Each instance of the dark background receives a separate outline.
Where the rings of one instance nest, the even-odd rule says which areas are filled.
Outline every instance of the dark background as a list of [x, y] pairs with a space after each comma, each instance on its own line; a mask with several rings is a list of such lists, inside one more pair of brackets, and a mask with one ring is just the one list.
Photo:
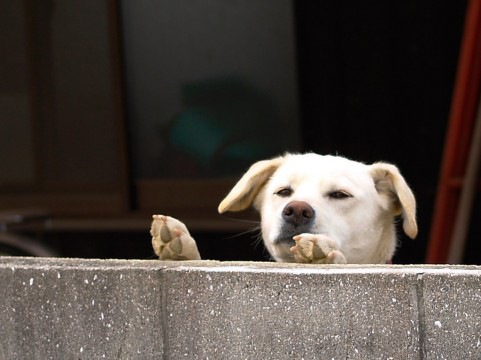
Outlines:
[[418, 223], [420, 231], [417, 239], [413, 241], [401, 234], [402, 244], [394, 262], [407, 263], [423, 263], [429, 234], [444, 140], [464, 20], [465, 2], [439, 1], [389, 1], [341, 2], [296, 2], [301, 92], [300, 96], [303, 122], [303, 135], [306, 149], [322, 153], [337, 153], [367, 162], [384, 161], [396, 163], [415, 193], [418, 203]]
[[[368, 163], [382, 161], [396, 163], [417, 197], [419, 234], [414, 242], [399, 231], [400, 247], [393, 263], [422, 263], [425, 257], [448, 118], [465, 15], [466, 1], [424, 1], [412, 0], [387, 1], [377, 0], [359, 2], [337, 1], [293, 1], [295, 19], [298, 80], [301, 127], [301, 150], [329, 154], [337, 154]], [[42, 240], [64, 256], [114, 258], [154, 258], [147, 229], [141, 231], [133, 229], [129, 231], [93, 231], [85, 230], [44, 232]], [[203, 258], [223, 260], [265, 260], [269, 258], [260, 242], [253, 222], [253, 230], [245, 233], [220, 231], [193, 231]], [[465, 261], [469, 263], [480, 263], [478, 239], [480, 231], [477, 221], [472, 221]], [[225, 221], [236, 221], [236, 214], [224, 216]], [[474, 219], [479, 218], [480, 210], [476, 204]], [[129, 96], [127, 87], [123, 96]]]

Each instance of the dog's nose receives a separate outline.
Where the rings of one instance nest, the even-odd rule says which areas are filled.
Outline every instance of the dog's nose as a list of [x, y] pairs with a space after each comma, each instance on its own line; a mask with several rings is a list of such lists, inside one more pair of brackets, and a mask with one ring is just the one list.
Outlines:
[[282, 213], [283, 219], [287, 222], [295, 226], [299, 226], [307, 224], [313, 218], [314, 214], [314, 209], [307, 203], [303, 201], [292, 201], [285, 206]]

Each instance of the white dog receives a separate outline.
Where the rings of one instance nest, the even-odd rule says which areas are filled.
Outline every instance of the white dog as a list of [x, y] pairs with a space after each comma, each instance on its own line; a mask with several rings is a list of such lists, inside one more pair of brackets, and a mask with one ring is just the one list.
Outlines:
[[[409, 187], [394, 165], [383, 163], [367, 165], [336, 156], [325, 156], [310, 154], [291, 154], [255, 163], [243, 176], [217, 208], [220, 213], [227, 211], [241, 211], [252, 205], [260, 212], [262, 233], [265, 246], [274, 259], [281, 262], [383, 264], [390, 262], [396, 247], [395, 218], [400, 215], [403, 219], [403, 229], [410, 238], [415, 238], [417, 234], [416, 211], [415, 199]], [[151, 232], [154, 251], [162, 259], [182, 260], [201, 259], [196, 244], [183, 223], [171, 217], [154, 214]]]

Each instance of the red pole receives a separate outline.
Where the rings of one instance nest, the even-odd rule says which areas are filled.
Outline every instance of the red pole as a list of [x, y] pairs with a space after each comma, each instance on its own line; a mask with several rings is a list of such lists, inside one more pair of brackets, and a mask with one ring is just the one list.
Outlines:
[[436, 200], [426, 261], [428, 263], [446, 263], [453, 230], [459, 196], [459, 190], [462, 185], [468, 154], [474, 120], [480, 92], [481, 76], [481, 0], [470, 0], [467, 7], [466, 16], [458, 66], [445, 142], [443, 158], [441, 167]]

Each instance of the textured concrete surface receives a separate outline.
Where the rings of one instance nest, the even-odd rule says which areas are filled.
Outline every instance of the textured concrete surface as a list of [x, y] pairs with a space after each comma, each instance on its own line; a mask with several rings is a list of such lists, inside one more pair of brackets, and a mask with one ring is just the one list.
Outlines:
[[[157, 358], [162, 355], [163, 345], [161, 338], [162, 329], [161, 276], [160, 267], [152, 267], [150, 263], [140, 265], [133, 262], [107, 262], [67, 260], [15, 259], [0, 258], [0, 359], [95, 359], [108, 358], [112, 359]], [[154, 342], [154, 334], [159, 340]]]
[[481, 267], [369, 266], [308, 266], [268, 263], [181, 262], [14, 258], [0, 258], [0, 359], [310, 359], [481, 359]]

